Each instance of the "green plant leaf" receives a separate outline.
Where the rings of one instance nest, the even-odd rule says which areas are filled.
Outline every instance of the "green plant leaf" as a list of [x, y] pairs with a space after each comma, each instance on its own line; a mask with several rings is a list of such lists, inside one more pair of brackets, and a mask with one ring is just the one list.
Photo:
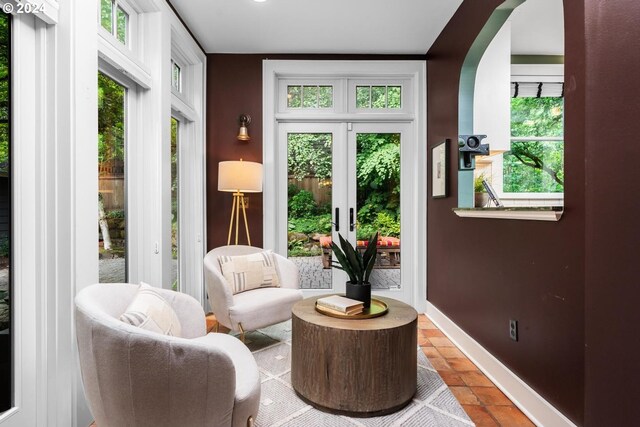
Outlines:
[[378, 233], [374, 233], [376, 234], [372, 235], [368, 243], [367, 249], [365, 252], [365, 261], [366, 259], [365, 265], [364, 282], [369, 282], [369, 278], [372, 270], [374, 266], [377, 255], [377, 247]]
[[356, 254], [356, 252], [352, 245], [347, 241], [338, 233], [342, 249], [348, 261], [356, 279], [354, 283], [358, 283], [362, 282], [364, 275], [364, 267], [360, 263]]
[[366, 267], [369, 263], [369, 261], [372, 256], [375, 260], [375, 258], [377, 254], [377, 247], [378, 233], [374, 233], [376, 234], [371, 235], [368, 241], [367, 247], [365, 251], [364, 256], [363, 265]]
[[357, 281], [357, 277], [355, 275], [347, 258], [340, 248], [333, 242], [331, 244], [332, 250], [342, 268], [338, 268], [346, 272], [349, 276], [351, 281]]

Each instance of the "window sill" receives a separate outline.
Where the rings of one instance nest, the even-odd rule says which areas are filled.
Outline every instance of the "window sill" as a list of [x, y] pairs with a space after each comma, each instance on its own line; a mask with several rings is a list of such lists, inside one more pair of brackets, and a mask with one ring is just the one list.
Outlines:
[[559, 221], [563, 214], [563, 207], [507, 207], [505, 208], [454, 208], [453, 210], [456, 215], [463, 218], [477, 218], [500, 219], [522, 220], [545, 221]]

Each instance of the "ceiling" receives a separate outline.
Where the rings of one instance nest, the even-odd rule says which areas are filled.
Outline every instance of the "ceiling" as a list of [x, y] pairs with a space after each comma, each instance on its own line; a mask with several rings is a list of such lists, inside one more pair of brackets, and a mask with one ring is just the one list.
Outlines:
[[250, 0], [170, 0], [207, 53], [264, 53], [425, 54], [463, 0], [270, 0], [260, 3]]
[[563, 6], [562, 0], [528, 0], [513, 11], [511, 16], [512, 28], [512, 54], [519, 55], [564, 55], [564, 29]]

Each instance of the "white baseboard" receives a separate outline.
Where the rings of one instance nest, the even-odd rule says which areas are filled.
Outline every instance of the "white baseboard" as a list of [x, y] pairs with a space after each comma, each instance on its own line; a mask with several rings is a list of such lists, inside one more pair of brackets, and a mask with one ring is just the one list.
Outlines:
[[426, 314], [437, 327], [514, 403], [532, 422], [541, 427], [577, 427], [574, 423], [565, 416], [491, 354], [432, 304], [428, 300]]

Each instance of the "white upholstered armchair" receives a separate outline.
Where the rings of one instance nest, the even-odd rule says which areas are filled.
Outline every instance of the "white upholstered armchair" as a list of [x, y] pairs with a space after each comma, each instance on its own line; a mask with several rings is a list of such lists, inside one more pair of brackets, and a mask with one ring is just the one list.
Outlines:
[[204, 257], [205, 278], [210, 306], [219, 323], [235, 332], [240, 332], [243, 340], [245, 331], [254, 330], [288, 320], [291, 316], [292, 305], [304, 298], [299, 288], [299, 282], [298, 267], [292, 262], [279, 254], [274, 254], [277, 269], [280, 280], [280, 287], [266, 287], [233, 294], [229, 285], [222, 274], [220, 264], [218, 260], [218, 256], [230, 256], [247, 255], [264, 251], [260, 248], [241, 245], [233, 245], [216, 248], [212, 250]]
[[177, 292], [156, 289], [175, 311], [181, 325], [181, 337], [174, 337], [148, 331], [119, 321], [119, 316], [124, 313], [139, 287], [131, 284], [97, 284], [85, 288], [76, 297], [76, 327], [82, 377], [86, 396], [98, 427], [146, 426], [163, 427], [227, 426], [240, 427], [250, 426], [257, 415], [260, 396], [260, 376], [255, 360], [247, 348], [235, 338], [225, 334], [205, 333], [205, 314], [200, 304], [191, 297]]

